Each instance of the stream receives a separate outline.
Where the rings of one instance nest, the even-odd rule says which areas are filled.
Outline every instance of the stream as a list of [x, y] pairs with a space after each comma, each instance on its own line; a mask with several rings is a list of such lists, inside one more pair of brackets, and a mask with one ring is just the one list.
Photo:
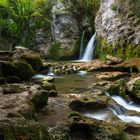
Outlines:
[[[92, 87], [93, 82], [95, 82], [100, 81], [96, 78], [95, 74], [97, 73], [88, 73], [85, 71], [80, 71], [79, 73], [75, 74], [59, 76], [53, 75], [55, 77], [55, 81], [54, 83], [56, 87], [58, 94], [58, 98], [56, 104], [55, 102], [55, 107], [58, 112], [55, 114], [54, 112], [50, 118], [44, 114], [40, 118], [42, 123], [52, 127], [55, 126], [60, 120], [60, 122], [66, 119], [67, 115], [71, 110], [70, 111], [69, 107], [64, 107], [66, 106], [62, 104], [63, 100], [59, 99], [59, 96], [65, 94], [81, 94], [86, 92], [91, 94], [94, 89]], [[137, 104], [132, 101], [127, 101], [121, 97], [117, 95], [113, 96], [110, 96], [109, 93], [105, 96], [108, 96], [112, 98], [116, 103], [116, 105], [111, 107], [110, 106], [103, 109], [99, 109], [96, 111], [88, 111], [82, 112], [83, 115], [90, 118], [95, 118], [95, 119], [107, 121], [107, 120], [111, 119], [112, 116], [115, 116], [120, 120], [124, 122], [129, 123], [140, 124], [140, 118], [138, 115], [138, 114], [140, 111], [140, 105]], [[128, 110], [135, 112], [132, 114], [127, 114], [126, 111], [130, 111]], [[50, 102], [54, 100], [52, 98]], [[61, 113], [59, 112], [60, 110], [61, 112]]]

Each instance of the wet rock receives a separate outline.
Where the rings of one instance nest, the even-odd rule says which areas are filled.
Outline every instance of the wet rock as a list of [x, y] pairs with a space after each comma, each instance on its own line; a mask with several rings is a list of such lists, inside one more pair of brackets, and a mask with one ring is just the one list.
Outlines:
[[121, 58], [116, 57], [109, 55], [107, 55], [106, 58], [109, 62], [110, 60], [110, 64], [118, 64], [123, 62], [123, 59]]
[[37, 110], [42, 108], [47, 105], [48, 98], [49, 94], [48, 91], [44, 90], [39, 90], [33, 97], [32, 95], [31, 101]]
[[42, 87], [46, 90], [55, 90], [55, 86], [53, 84], [46, 81], [43, 81], [41, 85], [42, 85]]
[[56, 90], [50, 90], [49, 93], [49, 97], [56, 97], [58, 93], [57, 92]]
[[122, 127], [118, 128], [111, 124], [107, 123], [103, 121], [99, 121], [95, 119], [91, 119], [93, 120], [83, 117], [85, 116], [79, 115], [81, 114], [74, 113], [67, 121], [62, 123], [61, 125], [57, 125], [53, 130], [53, 127], [50, 131], [50, 133], [54, 139], [57, 139], [62, 140], [70, 138], [71, 139], [93, 140], [91, 139], [100, 140], [102, 139], [107, 140], [109, 139], [112, 140], [116, 139], [117, 140], [122, 140], [127, 139], [129, 138], [127, 134], [124, 133]]
[[3, 94], [17, 93], [19, 93], [27, 90], [27, 87], [23, 84], [17, 84], [13, 83], [15, 84], [7, 84], [3, 86]]
[[138, 100], [140, 100], [140, 77], [137, 77], [131, 80], [127, 83], [127, 86], [130, 96], [137, 99]]
[[46, 76], [41, 80], [44, 81], [49, 82], [53, 82], [54, 80], [55, 79], [51, 76]]
[[129, 73], [116, 71], [117, 72], [105, 72], [98, 74], [96, 74], [96, 76], [98, 79], [109, 80], [116, 80], [120, 78], [124, 77], [128, 76], [126, 77], [130, 76]]
[[126, 83], [124, 79], [121, 79], [111, 84], [108, 90], [108, 92], [112, 95], [118, 95], [118, 94], [124, 97], [128, 98], [128, 94], [127, 96], [128, 93]]
[[96, 94], [96, 91], [95, 93], [91, 93], [89, 94], [83, 95], [80, 97], [79, 97], [76, 99], [70, 102], [69, 106], [73, 109], [72, 110], [78, 111], [93, 110], [104, 108], [107, 106], [108, 97], [104, 95], [106, 94], [101, 92], [100, 92]]

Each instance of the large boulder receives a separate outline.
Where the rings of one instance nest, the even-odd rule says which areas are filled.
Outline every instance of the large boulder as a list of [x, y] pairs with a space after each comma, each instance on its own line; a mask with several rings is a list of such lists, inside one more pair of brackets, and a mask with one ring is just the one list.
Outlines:
[[40, 56], [36, 53], [32, 51], [27, 48], [19, 46], [16, 46], [14, 52], [13, 57], [12, 57], [14, 61], [20, 60], [21, 62], [21, 60], [31, 65], [31, 66], [36, 73], [41, 67], [42, 65], [42, 62]]

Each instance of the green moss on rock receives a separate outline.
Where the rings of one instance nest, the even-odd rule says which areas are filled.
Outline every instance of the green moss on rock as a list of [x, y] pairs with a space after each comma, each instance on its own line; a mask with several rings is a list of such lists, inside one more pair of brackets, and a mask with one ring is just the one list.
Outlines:
[[124, 59], [136, 57], [140, 57], [140, 45], [130, 44], [125, 41], [126, 40], [120, 39], [121, 40], [114, 44], [113, 45], [107, 42], [108, 41], [100, 37], [97, 37], [97, 41], [95, 42], [97, 42], [95, 50], [94, 55], [96, 58], [105, 59], [106, 55], [112, 55], [118, 57], [120, 57]]
[[23, 122], [14, 123], [8, 122], [1, 122], [0, 125], [0, 131], [1, 137], [5, 140], [51, 140], [51, 139], [47, 130], [47, 129], [40, 125], [39, 123], [31, 121], [26, 121], [28, 122], [23, 121]]
[[40, 90], [39, 93], [34, 96], [33, 97], [31, 100], [31, 101], [37, 110], [43, 108], [46, 104], [47, 106], [48, 96], [49, 95], [47, 91], [43, 90]]
[[22, 80], [17, 76], [7, 76], [6, 78], [6, 82], [9, 83], [18, 83]]
[[40, 56], [34, 53], [28, 52], [24, 53], [23, 53], [20, 58], [20, 59], [25, 61], [27, 63], [31, 65], [34, 71], [38, 71], [41, 67], [42, 66], [42, 62]]
[[6, 82], [5, 78], [4, 77], [0, 77], [0, 84], [5, 84]]
[[18, 70], [16, 66], [13, 62], [7, 61], [2, 61], [1, 64], [3, 72], [4, 77], [10, 76], [14, 76], [18, 74], [17, 73]]
[[28, 63], [20, 61], [18, 61], [14, 62], [14, 63], [17, 68], [17, 73], [15, 74], [21, 78], [21, 79], [25, 80], [29, 79], [34, 75], [34, 71], [30, 65]]

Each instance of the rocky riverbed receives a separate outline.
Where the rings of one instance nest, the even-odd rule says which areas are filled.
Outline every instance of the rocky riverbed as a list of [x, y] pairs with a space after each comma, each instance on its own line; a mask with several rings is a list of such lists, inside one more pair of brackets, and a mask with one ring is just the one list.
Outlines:
[[[90, 140], [94, 139], [98, 140], [103, 139], [107, 140], [109, 139], [116, 140], [139, 139], [140, 124], [139, 93], [140, 86], [139, 83], [140, 79], [138, 73], [139, 67], [138, 63], [132, 63], [132, 60], [124, 61], [107, 55], [107, 61], [94, 60], [90, 62], [81, 62], [77, 61], [69, 62], [45, 62], [41, 64], [38, 56], [32, 52], [27, 53], [31, 53], [30, 57], [21, 55], [28, 51], [18, 46], [17, 49], [13, 55], [13, 60], [4, 60], [0, 62], [2, 68], [1, 71], [2, 79], [1, 77], [0, 96], [0, 114], [1, 112], [0, 121], [0, 138], [3, 140], [26, 140], [26, 139], [49, 140], [53, 139], [58, 140], [73, 140], [77, 139], [86, 140]], [[17, 62], [23, 63], [29, 67], [25, 70], [23, 67], [22, 70], [27, 77], [22, 76], [12, 71], [13, 70], [19, 70]], [[31, 63], [30, 59], [36, 60], [38, 63]], [[28, 73], [27, 69], [32, 71], [32, 73]], [[5, 71], [8, 69], [13, 69], [10, 71]], [[14, 81], [10, 79], [14, 77]], [[36, 73], [38, 69], [39, 73]], [[40, 68], [37, 67], [39, 64]]]

